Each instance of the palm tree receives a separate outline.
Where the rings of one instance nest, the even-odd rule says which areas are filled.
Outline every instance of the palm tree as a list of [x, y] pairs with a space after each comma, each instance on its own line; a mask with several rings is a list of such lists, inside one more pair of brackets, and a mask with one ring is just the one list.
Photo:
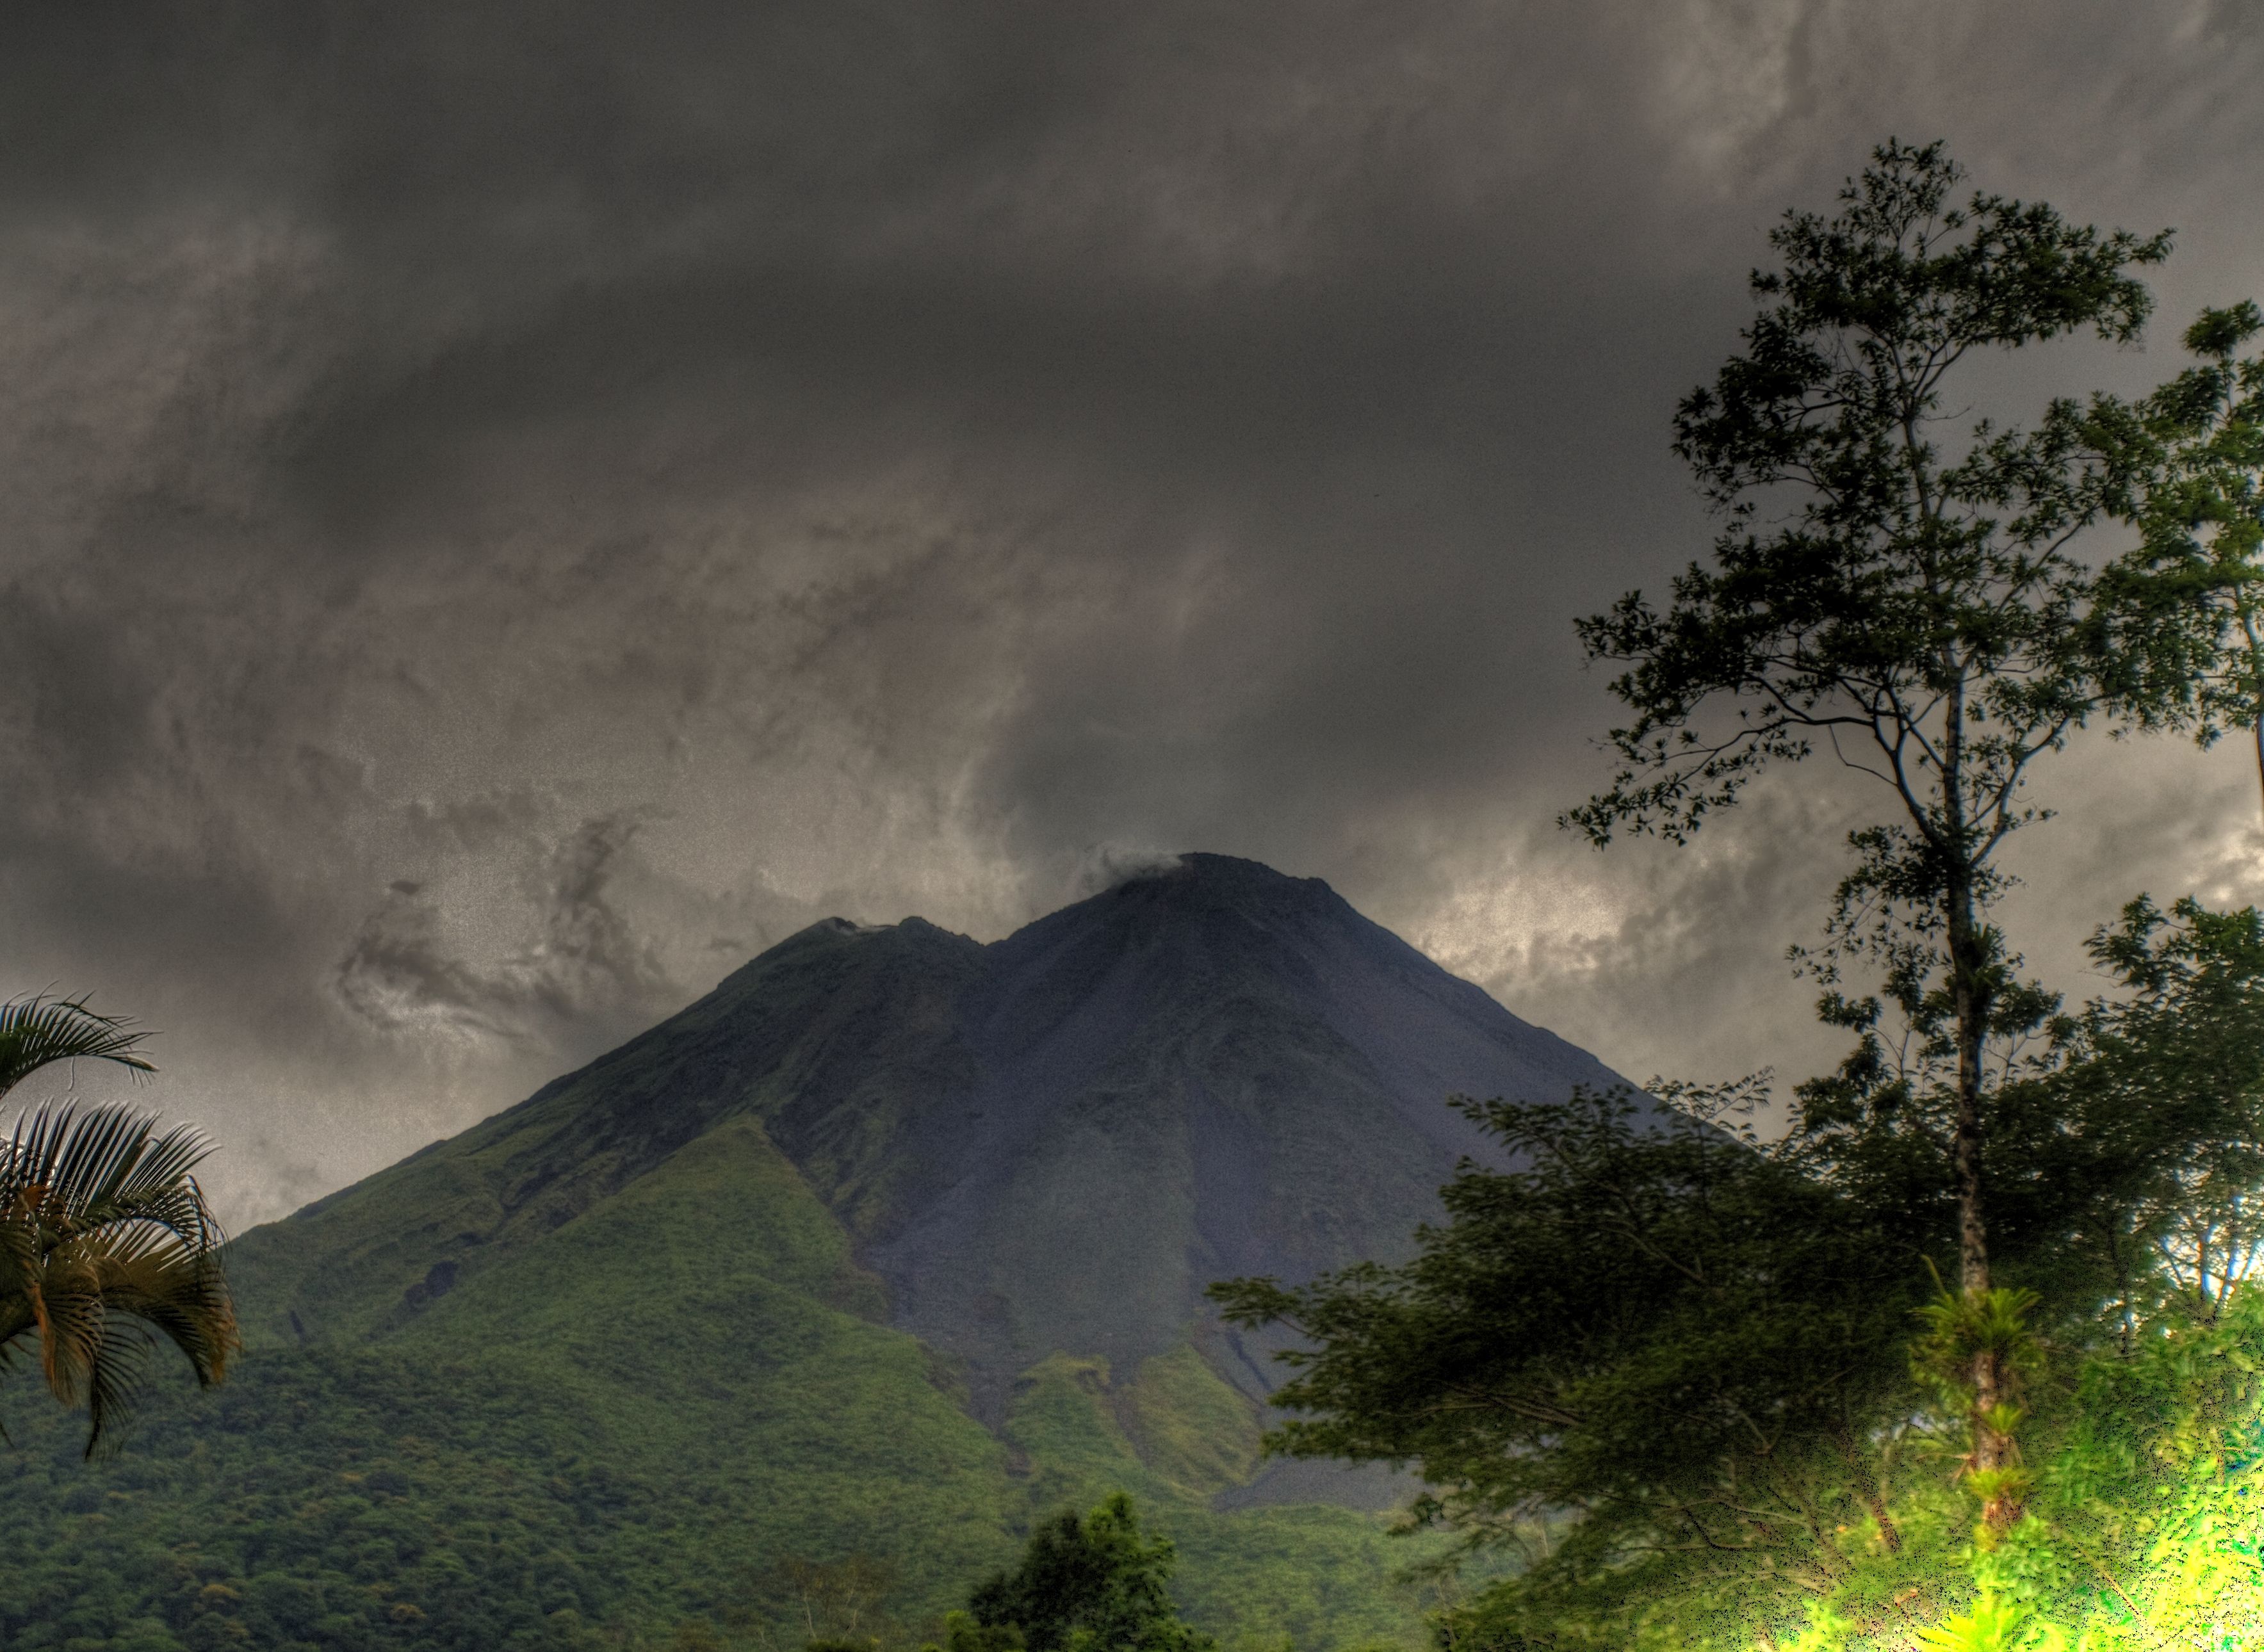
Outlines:
[[[193, 1128], [180, 1126], [156, 1135], [155, 1119], [112, 1104], [82, 1110], [68, 1105], [24, 1112], [0, 1150], [0, 1370], [36, 1348], [46, 1386], [67, 1407], [86, 1404], [91, 1420], [86, 1455], [114, 1439], [144, 1391], [146, 1368], [160, 1332], [186, 1356], [200, 1386], [222, 1380], [229, 1355], [239, 1345], [236, 1321], [217, 1253], [224, 1239], [191, 1171], [210, 1148]], [[104, 1059], [141, 1074], [155, 1069], [139, 1053], [142, 1034], [124, 1020], [93, 1013], [83, 1002], [35, 996], [0, 1004], [0, 1096], [40, 1068], [76, 1058]]]

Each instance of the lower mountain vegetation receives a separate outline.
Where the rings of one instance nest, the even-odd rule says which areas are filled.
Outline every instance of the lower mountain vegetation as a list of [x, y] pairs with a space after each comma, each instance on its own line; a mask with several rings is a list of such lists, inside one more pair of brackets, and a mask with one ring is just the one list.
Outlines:
[[[10, 1461], [18, 1549], [0, 1576], [0, 1645], [83, 1652], [229, 1652], [229, 1648], [378, 1648], [797, 1652], [813, 1639], [904, 1651], [947, 1637], [944, 1621], [1063, 1503], [1092, 1508], [1129, 1482], [1143, 1512], [1177, 1539], [1176, 1613], [1214, 1628], [1226, 1649], [1412, 1642], [1420, 1619], [1390, 1580], [1404, 1557], [1381, 1518], [1318, 1506], [1219, 1513], [1146, 1473], [1073, 1372], [1041, 1373], [999, 1443], [944, 1401], [926, 1410], [893, 1380], [889, 1351], [837, 1341], [818, 1345], [802, 1380], [764, 1388], [758, 1414], [738, 1422], [664, 1381], [649, 1406], [591, 1409], [591, 1386], [566, 1363], [463, 1351], [328, 1348], [247, 1356], [216, 1389], [155, 1394], [121, 1448], [90, 1465], [67, 1418], [51, 1410], [18, 1430]], [[1127, 1512], [1119, 1525], [1152, 1581], [1165, 1575]]]

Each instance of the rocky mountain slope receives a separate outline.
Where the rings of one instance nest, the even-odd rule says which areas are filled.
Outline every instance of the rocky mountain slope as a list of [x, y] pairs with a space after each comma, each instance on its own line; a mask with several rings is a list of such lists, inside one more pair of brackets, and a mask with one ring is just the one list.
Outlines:
[[[729, 1120], [753, 1120], [841, 1225], [855, 1254], [834, 1289], [965, 1364], [989, 1421], [1020, 1371], [1055, 1351], [1128, 1363], [1165, 1353], [1186, 1337], [1211, 1279], [1262, 1272], [1296, 1279], [1360, 1258], [1400, 1257], [1459, 1156], [1488, 1148], [1444, 1099], [1452, 1092], [1549, 1096], [1618, 1081], [1592, 1056], [1526, 1023], [1357, 913], [1324, 885], [1223, 856], [1188, 855], [1176, 868], [1128, 881], [986, 947], [915, 918], [882, 929], [831, 920], [804, 931], [745, 967], [688, 1010], [497, 1117], [240, 1242], [238, 1266], [252, 1336], [269, 1345], [388, 1335], [625, 1189]], [[1217, 1356], [1223, 1375], [1246, 1388], [1271, 1378], [1228, 1337]]]

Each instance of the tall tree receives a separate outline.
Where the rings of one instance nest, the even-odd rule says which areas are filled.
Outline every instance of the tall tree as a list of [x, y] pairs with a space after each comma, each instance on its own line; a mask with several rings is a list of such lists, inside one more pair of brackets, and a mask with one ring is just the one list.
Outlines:
[[[1944, 389], [1977, 352], [2014, 349], [2085, 330], [2115, 343], [2137, 337], [2151, 302], [2131, 270], [2162, 259], [2169, 239], [2070, 225], [2049, 206], [1982, 194], [1952, 203], [1963, 171], [1941, 149], [1889, 142], [1842, 192], [1836, 216], [1793, 212], [1769, 237], [1783, 267], [1751, 279], [1766, 307], [1743, 335], [1747, 349], [1678, 408], [1675, 446], [1726, 521], [1709, 565], [1689, 566], [1663, 611], [1639, 591], [1578, 626], [1589, 657], [1626, 666], [1611, 688], [1634, 714], [1610, 739], [1626, 764], [1611, 786], [1566, 816], [1600, 847], [1622, 830], [1684, 840], [1768, 764], [1804, 759], [1821, 746], [1888, 789], [1893, 814], [1850, 837], [1857, 861], [1838, 888], [1824, 948], [1809, 961], [1830, 982], [1850, 957], [1878, 959], [1940, 1011], [1956, 1073], [1948, 1170], [1956, 1192], [1960, 1286], [1977, 1303], [1992, 1288], [1983, 1138], [1984, 1044], [2017, 986], [2014, 959], [1985, 914], [2007, 882], [1996, 854], [2010, 833], [2043, 816], [2022, 797], [2031, 766], [2084, 724], [2188, 725], [2202, 716], [2189, 666], [2198, 648], [2192, 607], [2166, 603], [2139, 569], [2104, 581], [2075, 555], [2073, 541], [2131, 496], [2137, 454], [2101, 431], [2108, 402], [2052, 401], [2032, 431], [1982, 422], [1954, 432]], [[1985, 1349], [1974, 1364], [1977, 1469], [2002, 1467], [2011, 1440], [1996, 1426], [2006, 1373]]]
[[[89, 1457], [128, 1418], [141, 1394], [156, 1333], [178, 1347], [201, 1385], [221, 1381], [237, 1339], [236, 1321], [216, 1252], [223, 1239], [192, 1172], [209, 1149], [197, 1132], [181, 1126], [159, 1135], [152, 1120], [118, 1106], [67, 1107], [25, 1112], [0, 1151], [0, 1369], [29, 1346], [36, 1351], [45, 1384], [62, 1404], [90, 1408]], [[107, 1060], [137, 1073], [153, 1069], [140, 1052], [141, 1034], [126, 1022], [91, 1011], [83, 1002], [33, 996], [0, 1005], [0, 1096], [45, 1066], [81, 1058]]]

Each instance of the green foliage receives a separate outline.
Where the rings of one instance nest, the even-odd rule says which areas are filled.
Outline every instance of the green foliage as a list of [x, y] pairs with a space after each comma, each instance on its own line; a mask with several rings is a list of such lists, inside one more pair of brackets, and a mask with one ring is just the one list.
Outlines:
[[[60, 1413], [20, 1435], [5, 1470], [17, 1490], [16, 1549], [0, 1580], [0, 1638], [12, 1648], [116, 1639], [135, 1622], [154, 1623], [185, 1647], [388, 1646], [483, 1652], [502, 1646], [667, 1646], [695, 1618], [735, 1651], [878, 1635], [892, 1648], [1016, 1551], [1033, 1496], [977, 1426], [947, 1406], [925, 1409], [916, 1357], [896, 1368], [878, 1328], [842, 1328], [842, 1339], [811, 1348], [806, 1381], [766, 1392], [734, 1426], [746, 1395], [655, 1407], [632, 1395], [592, 1393], [564, 1363], [399, 1349], [312, 1349], [247, 1356], [223, 1389], [159, 1393], [120, 1454], [88, 1467]], [[1223, 1516], [1182, 1499], [1158, 1499], [1173, 1525], [1196, 1530], [1185, 1562], [1189, 1613], [1239, 1641], [1326, 1648], [1353, 1640], [1412, 1642], [1419, 1626], [1388, 1581], [1397, 1561], [1377, 1520], [1339, 1509], [1265, 1509]], [[937, 1472], [969, 1439], [986, 1453], [972, 1473]], [[751, 1341], [782, 1329], [773, 1319], [751, 1326]]]
[[2072, 1208], [2061, 1236], [2071, 1258], [2112, 1302], [2126, 1333], [2137, 1321], [2207, 1315], [2252, 1264], [2258, 1232], [2254, 1191], [2264, 1185], [2264, 921], [2254, 908], [2217, 913], [2184, 898], [2166, 915], [2143, 896], [2125, 907], [2120, 924], [2095, 935], [2091, 953], [2122, 989], [2057, 1026], [2048, 1061], [2004, 1096], [2008, 1154], [2022, 1198], [2040, 1188]]
[[2264, 1498], [2264, 1386], [2258, 1378], [2264, 1349], [2264, 1296], [2237, 1287], [2208, 1320], [2179, 1315], [2141, 1326], [2126, 1351], [2094, 1358], [2085, 1366], [2064, 1443], [2042, 1470], [2030, 1518], [1997, 1551], [1977, 1557], [1976, 1576], [1985, 1590], [2021, 1605], [2035, 1626], [2060, 1630], [2073, 1642], [2093, 1649], [2253, 1645], [2264, 1630], [2264, 1573], [2260, 1573], [2260, 1498]]
[[1021, 1652], [1026, 1643], [1020, 1628], [1015, 1624], [984, 1625], [967, 1611], [955, 1611], [947, 1614], [945, 1620], [946, 1637], [940, 1652]]
[[[1178, 1438], [1215, 1414], [1215, 1392], [1184, 1374], [1182, 1352], [1158, 1357], [1180, 1375], [1161, 1384], [1151, 1380], [1157, 1361], [1144, 1362], [1128, 1394], [1115, 1383], [1107, 1360], [1055, 1354], [1023, 1373], [1004, 1433], [1023, 1464], [1020, 1488], [1028, 1507], [1092, 1506], [1121, 1488], [1168, 1516], [1182, 1565], [1175, 1585], [1190, 1617], [1230, 1646], [1271, 1647], [1285, 1637], [1300, 1648], [1406, 1641], [1419, 1633], [1419, 1619], [1408, 1593], [1390, 1581], [1400, 1569], [1439, 1559], [1442, 1546], [1435, 1540], [1393, 1540], [1383, 1518], [1324, 1505], [1258, 1507], [1223, 1514], [1195, 1500], [1172, 1476], [1178, 1453], [1169, 1450], [1151, 1460], [1142, 1458], [1132, 1435], [1143, 1424]], [[1158, 1418], [1163, 1400], [1184, 1393], [1194, 1396], [1188, 1412]]]
[[[2018, 1465], [2021, 1454], [2013, 1437], [2026, 1413], [2014, 1401], [2043, 1362], [2044, 1351], [2028, 1320], [2041, 1299], [2034, 1291], [2001, 1288], [1954, 1293], [1938, 1286], [1934, 1300], [1916, 1310], [1924, 1328], [1911, 1351], [1912, 1373], [1939, 1416], [1964, 1419], [1966, 1451], [1958, 1462], [1961, 1482], [1979, 1500], [1981, 1520], [1975, 1540], [1986, 1549], [2017, 1522], [2034, 1478]], [[1975, 1372], [1986, 1370], [1994, 1379], [1985, 1394], [1974, 1380]]]
[[[2108, 1522], [2086, 1540], [2122, 1576], [2164, 1562], [2132, 1534], [2166, 1531], [2146, 1499], [2217, 1496], [2209, 1480], [2134, 1479], [2140, 1460], [2201, 1463], [2185, 1415], [2232, 1417], [2258, 1311], [2242, 1304], [2264, 1134], [2264, 919], [2179, 903], [2169, 917], [2139, 901], [2093, 947], [2126, 989], [2064, 1018], [1985, 1098], [1999, 1266], [2020, 1282], [1975, 1293], [1942, 1291], [1934, 1265], [1954, 1243], [1943, 1081], [1881, 1070], [1804, 1098], [1796, 1129], [1766, 1145], [1738, 1120], [1760, 1088], [1658, 1087], [1684, 1111], [1652, 1125], [1629, 1098], [1583, 1096], [1566, 1105], [1465, 1104], [1524, 1164], [1504, 1173], [1469, 1168], [1445, 1192], [1449, 1219], [1401, 1269], [1353, 1268], [1298, 1289], [1242, 1280], [1215, 1291], [1233, 1319], [1292, 1323], [1313, 1341], [1277, 1401], [1305, 1412], [1271, 1438], [1277, 1450], [1414, 1464], [1430, 1487], [1420, 1517], [1524, 1558], [1525, 1569], [1444, 1617], [1458, 1645], [1747, 1647], [1757, 1634], [1813, 1648], [1903, 1644], [1922, 1627], [2041, 1647], [2068, 1614], [2023, 1581], [2043, 1533]], [[1985, 1353], [2000, 1380], [1985, 1403], [1971, 1374]], [[2022, 1446], [1983, 1461], [1979, 1445], [2018, 1434]], [[2085, 1504], [2111, 1461], [2125, 1479]], [[1996, 1605], [1977, 1606], [1973, 1566]]]
[[1720, 1591], [1794, 1583], [1820, 1595], [1851, 1570], [1850, 1543], [1900, 1541], [1880, 1503], [1871, 1425], [1911, 1396], [1905, 1342], [1924, 1278], [1912, 1256], [1929, 1234], [1905, 1211], [1854, 1209], [1798, 1164], [1697, 1116], [1674, 1115], [1653, 1128], [1631, 1097], [1582, 1094], [1564, 1104], [1463, 1103], [1527, 1168], [1499, 1173], [1469, 1166], [1443, 1192], [1449, 1224], [1423, 1232], [1420, 1256], [1398, 1271], [1361, 1266], [1295, 1289], [1241, 1280], [1213, 1291], [1231, 1320], [1294, 1325], [1315, 1345], [1284, 1357], [1301, 1372], [1275, 1402], [1312, 1414], [1285, 1424], [1273, 1442], [1288, 1453], [1415, 1463], [1430, 1488], [1417, 1518], [1519, 1550], [1528, 1565], [1507, 1591], [1530, 1628], [1577, 1611], [1618, 1614], [1664, 1591]]
[[[2153, 627], [2189, 644], [2187, 653], [2151, 656], [2154, 670], [2190, 692], [2198, 686], [2204, 744], [2218, 726], [2254, 727], [2264, 699], [2264, 635], [2260, 635], [2256, 583], [2264, 575], [2257, 557], [2264, 547], [2264, 359], [2232, 359], [2238, 348], [2264, 329], [2264, 310], [2246, 301], [2229, 308], [2205, 309], [2184, 337], [2185, 345], [2201, 361], [2131, 407], [2105, 409], [2101, 426], [2124, 446], [2135, 485], [2117, 512], [2140, 528], [2143, 548], [2115, 571], [2133, 601], [2111, 606], [2127, 628]], [[2264, 727], [2258, 728], [2260, 761], [2264, 761]]]
[[[154, 1622], [185, 1647], [356, 1645], [366, 1635], [408, 1646], [503, 1645], [508, 1630], [564, 1609], [599, 1622], [616, 1585], [604, 1573], [607, 1539], [652, 1518], [664, 1498], [653, 1482], [608, 1472], [582, 1455], [526, 1453], [556, 1404], [533, 1385], [500, 1387], [475, 1369], [335, 1351], [245, 1361], [226, 1388], [151, 1403], [142, 1426], [113, 1460], [83, 1468], [60, 1424], [32, 1431], [9, 1468], [18, 1494], [18, 1552], [0, 1583], [0, 1628], [11, 1646], [63, 1645], [69, 1638], [106, 1640], [137, 1620]], [[398, 1431], [411, 1418], [428, 1432]]]
[[996, 1575], [974, 1590], [968, 1606], [976, 1623], [990, 1630], [1015, 1628], [1030, 1652], [1215, 1652], [1215, 1641], [1182, 1623], [1165, 1585], [1176, 1566], [1176, 1549], [1165, 1537], [1143, 1541], [1131, 1497], [1120, 1490], [1079, 1520], [1073, 1511], [1063, 1511], [1034, 1532], [1019, 1569]]
[[[1869, 845], [1857, 877], [1865, 892], [1925, 905], [2024, 819], [2013, 795], [2028, 761], [2101, 707], [2109, 685], [2087, 614], [2099, 592], [2066, 547], [2122, 497], [2120, 453], [2098, 451], [2078, 404], [2055, 401], [2030, 433], [1980, 423], [1962, 451], [1946, 454], [1934, 444], [1948, 377], [1974, 351], [2018, 348], [2084, 329], [2119, 342], [2137, 337], [2151, 302], [2128, 268], [2160, 261], [2169, 240], [2070, 226], [2049, 207], [1978, 194], [1963, 207], [1949, 199], [1963, 171], [1941, 149], [1889, 143], [1844, 192], [1837, 217], [1792, 212], [1769, 238], [1785, 267], [1752, 279], [1767, 308], [1744, 334], [1749, 350], [1678, 409], [1676, 448], [1731, 524], [1715, 543], [1715, 567], [1689, 567], [1664, 614], [1637, 592], [1579, 627], [1591, 655], [1629, 665], [1613, 690], [1637, 715], [1610, 737], [1629, 765], [1613, 788], [1568, 817], [1600, 842], [1620, 826], [1682, 838], [1770, 762], [1807, 757], [1813, 740], [1854, 738], [1901, 795], [1910, 819]], [[1789, 522], [1763, 531], [1754, 493], [1781, 487], [1792, 495]], [[1698, 724], [1700, 707], [1718, 696], [1745, 704], [1717, 732]], [[2174, 679], [2157, 699], [2132, 714], [2174, 714]]]
[[[2264, 1170], [2264, 923], [2253, 910], [2219, 914], [2182, 900], [2166, 915], [2142, 896], [2093, 937], [2090, 952], [2117, 989], [2071, 1014], [2035, 1015], [1993, 1043], [1993, 1083], [1982, 1098], [1992, 1247], [2026, 1286], [2040, 1292], [2044, 1334], [2081, 1347], [2103, 1332], [2166, 1312], [2173, 1296], [2199, 1312], [2248, 1265], [2254, 1225], [2249, 1194]], [[1905, 1018], [1899, 1037], [1882, 1032], [1876, 1000], [1839, 1018], [1862, 1025], [1864, 1039], [1837, 1073], [1798, 1085], [1796, 1141], [1810, 1170], [1866, 1207], [1941, 1200], [1955, 1148], [1957, 1097], [1929, 1032]]]
[[1941, 1624], [1917, 1631], [1918, 1644], [1928, 1652], [2018, 1652], [2032, 1647], [2042, 1652], [2064, 1645], [2064, 1637], [2049, 1626], [2035, 1627], [2027, 1622], [2029, 1616], [2019, 1605], [1984, 1594], [1969, 1612], [1951, 1618]]
[[1117, 1414], [1139, 1455], [1160, 1477], [1196, 1495], [1206, 1495], [1246, 1482], [1259, 1466], [1260, 1429], [1249, 1401], [1219, 1377], [1191, 1341], [1183, 1341], [1169, 1352], [1143, 1361]]
[[[807, 1631], [812, 1644], [843, 1644], [867, 1652], [879, 1638], [871, 1632], [880, 1628], [894, 1629], [884, 1607], [900, 1583], [896, 1566], [867, 1554], [853, 1553], [837, 1561], [820, 1561], [790, 1554], [764, 1572], [758, 1592], [773, 1619], [781, 1616]], [[731, 1614], [736, 1621], [753, 1616], [741, 1610]]]
[[[238, 1341], [235, 1314], [215, 1252], [223, 1239], [192, 1173], [210, 1148], [195, 1130], [181, 1127], [157, 1135], [153, 1120], [113, 1105], [79, 1112], [69, 1105], [23, 1112], [0, 1154], [0, 1371], [33, 1346], [49, 1392], [67, 1408], [84, 1403], [89, 1414], [86, 1456], [112, 1443], [139, 1401], [157, 1335], [184, 1353], [200, 1384], [220, 1382]], [[154, 1069], [138, 1052], [142, 1034], [122, 1019], [95, 1014], [84, 1003], [33, 996], [0, 1004], [0, 1094], [52, 1063], [84, 1058], [106, 1060], [138, 1074]]]

